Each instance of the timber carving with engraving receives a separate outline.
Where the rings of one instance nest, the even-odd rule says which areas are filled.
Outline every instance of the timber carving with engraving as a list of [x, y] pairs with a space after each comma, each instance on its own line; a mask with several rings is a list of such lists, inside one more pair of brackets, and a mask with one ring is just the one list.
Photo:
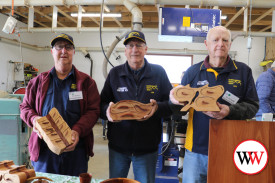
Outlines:
[[153, 103], [144, 104], [133, 100], [122, 100], [111, 106], [110, 110], [110, 114], [111, 118], [115, 121], [126, 120], [137, 120], [142, 119], [145, 115], [149, 115], [152, 111], [153, 107]]
[[73, 143], [72, 141], [71, 130], [67, 123], [63, 120], [62, 116], [61, 116], [56, 108], [52, 108], [47, 116], [45, 116], [39, 119], [38, 120], [37, 128], [51, 151], [58, 155], [62, 153], [65, 148]]
[[26, 165], [20, 165], [22, 166], [15, 165], [13, 161], [11, 160], [3, 160], [5, 161], [0, 161], [0, 183], [25, 183], [29, 179], [36, 176], [35, 171], [34, 169], [28, 169], [27, 170]]
[[[189, 84], [188, 85], [175, 88], [174, 93], [173, 95], [176, 100], [183, 104], [184, 102], [184, 107], [180, 110], [182, 111], [186, 111], [190, 109], [188, 108], [193, 108], [197, 111], [220, 111], [219, 107], [217, 105], [217, 101], [220, 96], [224, 93], [224, 87], [221, 85], [214, 86], [212, 87], [208, 87], [208, 85], [198, 88], [191, 88]], [[195, 97], [198, 91], [199, 93], [197, 97]]]

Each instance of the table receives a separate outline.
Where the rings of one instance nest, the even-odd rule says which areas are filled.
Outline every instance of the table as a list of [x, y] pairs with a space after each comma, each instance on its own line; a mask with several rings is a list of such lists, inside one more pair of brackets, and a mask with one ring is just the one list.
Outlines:
[[[79, 183], [80, 181], [79, 182], [79, 177], [73, 176], [62, 175], [56, 174], [46, 173], [36, 172], [36, 176], [39, 177], [41, 176], [46, 177], [52, 179], [54, 183]], [[93, 177], [91, 183], [99, 183], [104, 180], [102, 179], [94, 179]], [[32, 182], [34, 182], [33, 180]]]

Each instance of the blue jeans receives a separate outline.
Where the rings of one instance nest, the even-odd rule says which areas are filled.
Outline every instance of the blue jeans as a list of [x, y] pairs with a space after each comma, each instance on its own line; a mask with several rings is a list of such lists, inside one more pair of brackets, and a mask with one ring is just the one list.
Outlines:
[[157, 157], [157, 151], [152, 153], [141, 155], [134, 156], [130, 155], [126, 155], [113, 150], [109, 147], [109, 173], [110, 173], [109, 177], [112, 178], [117, 178], [119, 177], [124, 178], [128, 178], [127, 177], [130, 167], [131, 161], [132, 163], [133, 169], [135, 180], [136, 180], [142, 183], [155, 183], [155, 176]]
[[195, 153], [188, 150], [186, 150], [184, 159], [183, 164], [183, 170], [182, 175], [183, 173], [182, 183], [206, 183], [207, 181], [207, 174], [208, 160], [208, 156], [206, 155]]

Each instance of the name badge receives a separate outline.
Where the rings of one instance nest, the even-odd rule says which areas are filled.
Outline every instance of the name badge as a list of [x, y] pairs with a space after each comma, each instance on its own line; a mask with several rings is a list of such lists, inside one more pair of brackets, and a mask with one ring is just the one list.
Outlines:
[[79, 100], [83, 99], [83, 96], [82, 91], [75, 91], [73, 92], [69, 92], [69, 98], [70, 102], [72, 100]]
[[228, 91], [226, 91], [223, 96], [222, 99], [226, 101], [231, 104], [236, 104], [238, 102], [239, 98], [230, 92]]

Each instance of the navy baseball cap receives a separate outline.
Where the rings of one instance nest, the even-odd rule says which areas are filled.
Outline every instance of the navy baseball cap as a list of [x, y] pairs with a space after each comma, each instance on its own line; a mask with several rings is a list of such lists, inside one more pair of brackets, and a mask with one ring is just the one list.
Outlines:
[[56, 36], [56, 37], [52, 39], [51, 44], [52, 48], [54, 46], [57, 41], [63, 40], [67, 41], [73, 45], [75, 47], [73, 40], [73, 39], [70, 35], [63, 33]]
[[134, 30], [130, 32], [125, 36], [125, 39], [123, 43], [125, 46], [129, 40], [133, 38], [136, 38], [140, 40], [146, 44], [145, 37], [145, 36], [142, 32]]

